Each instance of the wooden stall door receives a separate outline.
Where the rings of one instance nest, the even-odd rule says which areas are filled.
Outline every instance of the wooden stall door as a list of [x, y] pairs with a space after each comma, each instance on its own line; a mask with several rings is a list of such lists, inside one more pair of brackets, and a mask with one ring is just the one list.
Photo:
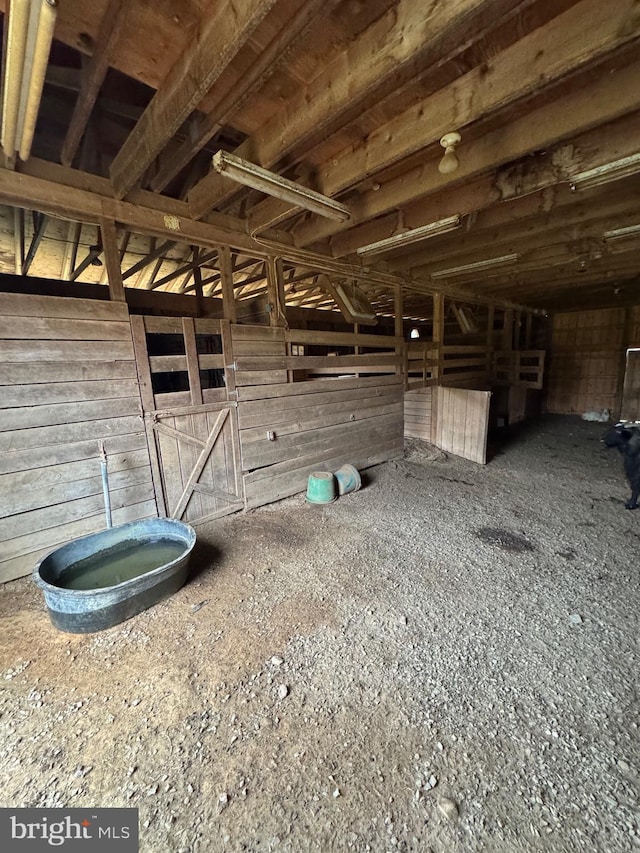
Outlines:
[[435, 443], [437, 447], [453, 454], [481, 464], [486, 464], [489, 411], [491, 392], [456, 388], [438, 387], [437, 392]]
[[231, 355], [228, 351], [229, 327], [224, 321], [183, 318], [135, 317], [131, 318], [155, 486], [161, 511], [167, 516], [192, 523], [214, 519], [242, 509], [244, 505], [234, 378]]
[[640, 349], [628, 349], [626, 357], [626, 364], [621, 409], [621, 419], [625, 420], [634, 421], [640, 420]]

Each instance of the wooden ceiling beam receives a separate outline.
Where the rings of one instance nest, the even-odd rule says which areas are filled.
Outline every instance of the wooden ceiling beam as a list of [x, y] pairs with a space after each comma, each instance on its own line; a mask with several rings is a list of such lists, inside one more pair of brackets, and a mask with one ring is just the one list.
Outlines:
[[83, 70], [80, 90], [61, 152], [61, 162], [67, 166], [71, 165], [77, 151], [108, 69], [113, 47], [117, 42], [126, 20], [126, 0], [109, 0], [103, 16], [95, 48], [92, 57]]
[[287, 22], [283, 29], [271, 40], [245, 75], [233, 89], [222, 95], [217, 104], [205, 115], [196, 119], [191, 126], [188, 138], [178, 145], [172, 150], [160, 155], [157, 172], [149, 183], [150, 189], [156, 192], [162, 191], [170, 182], [213, 137], [242, 105], [250, 95], [259, 90], [277, 69], [280, 62], [294, 43], [307, 29], [321, 10], [326, 11], [329, 0], [305, 0]]
[[208, 12], [203, 14], [201, 25], [190, 40], [189, 46], [173, 66], [133, 130], [111, 164], [110, 174], [116, 197], [121, 199], [132, 189], [188, 116], [198, 105], [278, 0], [221, 0]]
[[[306, 252], [302, 255], [286, 245], [272, 243], [268, 249], [252, 239], [249, 234], [226, 229], [208, 222], [197, 222], [187, 217], [165, 213], [161, 210], [102, 196], [77, 187], [65, 185], [0, 168], [0, 202], [13, 206], [22, 205], [62, 218], [68, 218], [98, 225], [102, 218], [107, 218], [135, 232], [165, 239], [176, 239], [205, 248], [216, 249], [221, 243], [259, 259], [276, 253], [297, 266], [349, 276], [357, 275], [352, 264], [347, 264], [324, 256]], [[381, 269], [369, 266], [358, 274], [372, 281], [379, 281], [385, 284], [402, 284], [406, 279]], [[416, 288], [429, 292], [447, 290], [462, 298], [476, 298], [455, 287], [434, 286], [431, 282], [412, 282]], [[75, 172], [62, 166], [55, 166], [53, 172], [57, 175]], [[232, 218], [216, 215], [216, 221], [223, 222]], [[144, 193], [154, 199], [156, 194]]]
[[319, 190], [328, 196], [334, 196], [406, 157], [438, 141], [450, 129], [462, 129], [494, 112], [542, 91], [569, 74], [574, 75], [638, 37], [637, 31], [627, 26], [636, 6], [635, 0], [621, 0], [612, 7], [604, 5], [600, 0], [584, 0], [518, 41], [497, 55], [487, 67], [478, 67], [407, 110], [369, 135], [365, 143], [336, 157], [323, 169], [317, 171]]
[[[588, 74], [583, 87], [531, 110], [508, 124], [508, 134], [502, 126], [474, 139], [467, 149], [459, 152], [460, 167], [451, 175], [442, 175], [437, 167], [441, 154], [382, 184], [379, 190], [368, 190], [349, 202], [353, 222], [361, 222], [448, 188], [454, 201], [453, 188], [464, 181], [574, 137], [628, 114], [637, 112], [640, 105], [640, 61], [621, 65], [619, 60], [604, 66], [597, 76]], [[300, 246], [312, 245], [348, 228], [350, 224], [329, 223], [313, 217], [294, 229], [296, 244]], [[496, 188], [494, 200], [499, 200], [500, 194]]]
[[[270, 169], [284, 160], [291, 161], [293, 152], [305, 152], [358, 116], [373, 103], [409, 81], [430, 66], [436, 66], [461, 54], [474, 41], [478, 41], [503, 17], [532, 5], [532, 0], [456, 0], [434, 6], [427, 15], [422, 5], [414, 0], [399, 0], [398, 4], [367, 28], [362, 35], [337, 56], [313, 82], [302, 88], [257, 132], [235, 150], [237, 155]], [[189, 201], [194, 217], [199, 218], [219, 204], [235, 188], [230, 181], [212, 171], [190, 192]]]
[[[505, 201], [534, 196], [538, 191], [554, 188], [561, 192], [560, 182], [569, 182], [570, 176], [638, 152], [637, 140], [640, 136], [640, 110], [550, 148], [543, 154], [538, 154], [498, 168], [451, 190], [445, 189], [402, 206], [402, 223], [409, 230], [455, 215], [472, 215]], [[330, 238], [331, 255], [338, 258], [354, 253], [357, 248], [391, 237], [398, 225], [398, 210], [365, 222]]]

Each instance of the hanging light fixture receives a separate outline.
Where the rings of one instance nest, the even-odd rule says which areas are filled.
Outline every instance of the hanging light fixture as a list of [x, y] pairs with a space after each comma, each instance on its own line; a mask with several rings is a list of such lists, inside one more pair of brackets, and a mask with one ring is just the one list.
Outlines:
[[456, 146], [461, 142], [461, 137], [459, 133], [454, 131], [446, 134], [441, 138], [440, 143], [445, 150], [445, 154], [439, 164], [438, 169], [440, 173], [446, 175], [452, 173], [458, 169], [459, 165], [459, 160], [455, 153]]
[[58, 0], [10, 0], [3, 85], [4, 91], [2, 110], [2, 148], [7, 158], [12, 160], [17, 150], [22, 161], [29, 159], [41, 99], [49, 53], [57, 15]]

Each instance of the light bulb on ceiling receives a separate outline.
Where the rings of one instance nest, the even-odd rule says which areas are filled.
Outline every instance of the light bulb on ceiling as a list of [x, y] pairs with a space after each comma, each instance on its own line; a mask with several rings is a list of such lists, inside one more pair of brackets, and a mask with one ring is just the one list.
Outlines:
[[452, 173], [458, 169], [459, 165], [459, 161], [455, 153], [455, 149], [461, 140], [460, 134], [456, 132], [451, 132], [444, 135], [440, 141], [441, 146], [445, 149], [445, 153], [438, 167], [439, 172], [446, 175]]

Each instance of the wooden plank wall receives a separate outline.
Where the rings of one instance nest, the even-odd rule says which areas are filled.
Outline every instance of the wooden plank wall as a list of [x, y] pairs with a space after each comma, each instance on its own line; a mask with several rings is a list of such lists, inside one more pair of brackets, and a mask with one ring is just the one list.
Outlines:
[[[309, 474], [315, 470], [335, 470], [347, 461], [361, 469], [401, 455], [403, 450], [403, 377], [399, 369], [401, 359], [395, 353], [397, 338], [364, 335], [280, 329], [256, 326], [232, 326], [233, 351], [236, 367], [236, 381], [243, 474], [247, 507], [255, 507], [306, 490]], [[382, 351], [364, 355], [326, 356], [286, 355], [287, 345], [323, 344], [372, 347], [376, 343]], [[331, 371], [327, 377], [287, 383], [288, 371]]]
[[157, 515], [128, 316], [126, 305], [99, 301], [0, 293], [0, 386], [0, 582], [30, 573], [39, 556], [66, 541], [105, 527], [98, 445], [103, 438], [107, 452], [114, 524]]
[[407, 391], [404, 396], [404, 436], [418, 438], [430, 442], [432, 441], [432, 402], [436, 389], [430, 388], [425, 388], [412, 391]]
[[612, 413], [618, 408], [624, 368], [625, 328], [625, 308], [616, 308], [557, 314], [553, 316], [546, 401], [546, 412], [560, 414], [582, 414], [588, 411], [601, 411], [608, 408]]
[[486, 465], [486, 455], [487, 437], [491, 392], [455, 388], [439, 387], [437, 391], [437, 417], [434, 442], [437, 447], [453, 454]]

